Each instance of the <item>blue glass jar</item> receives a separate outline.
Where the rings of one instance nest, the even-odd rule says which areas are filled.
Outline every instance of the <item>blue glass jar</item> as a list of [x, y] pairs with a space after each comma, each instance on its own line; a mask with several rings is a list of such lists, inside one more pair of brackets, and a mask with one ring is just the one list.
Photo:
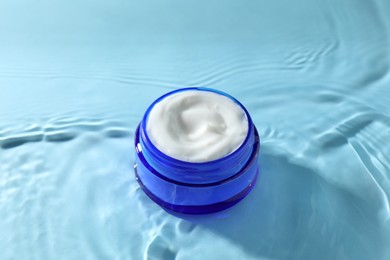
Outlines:
[[[242, 200], [251, 190], [255, 184], [259, 169], [258, 156], [260, 147], [259, 136], [257, 131], [248, 112], [242, 104], [230, 95], [217, 90], [206, 88], [184, 88], [167, 93], [153, 102], [146, 112], [135, 133], [135, 145], [136, 157], [134, 166], [136, 178], [143, 191], [154, 201], [165, 209], [181, 213], [198, 214], [213, 213], [230, 207]], [[229, 98], [242, 108], [248, 119], [248, 130], [246, 138], [239, 148], [222, 158], [211, 161], [198, 163], [182, 161], [166, 155], [153, 144], [148, 135], [147, 130], [148, 117], [155, 104], [167, 97], [187, 90], [207, 91], [222, 95]]]

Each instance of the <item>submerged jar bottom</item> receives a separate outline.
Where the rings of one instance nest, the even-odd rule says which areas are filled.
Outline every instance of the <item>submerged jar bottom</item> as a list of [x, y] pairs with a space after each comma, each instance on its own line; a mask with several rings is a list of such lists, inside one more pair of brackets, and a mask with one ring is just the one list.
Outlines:
[[259, 140], [259, 136], [255, 128], [255, 139], [253, 145], [253, 149], [249, 159], [243, 167], [235, 175], [217, 183], [205, 183], [199, 184], [178, 182], [167, 178], [162, 178], [163, 174], [160, 173], [150, 165], [144, 157], [140, 143], [140, 131], [138, 126], [135, 136], [136, 161], [134, 166], [136, 179], [144, 192], [149, 197], [155, 202], [167, 210], [188, 214], [205, 214], [220, 211], [228, 208], [234, 205], [243, 199], [252, 190], [259, 172], [258, 156], [260, 145]]

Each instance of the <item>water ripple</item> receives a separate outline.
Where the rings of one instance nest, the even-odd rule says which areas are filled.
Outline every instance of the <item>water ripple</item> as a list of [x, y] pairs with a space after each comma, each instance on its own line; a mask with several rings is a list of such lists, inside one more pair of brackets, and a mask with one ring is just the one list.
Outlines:
[[19, 129], [14, 127], [12, 128], [5, 127], [0, 130], [0, 147], [3, 149], [11, 149], [23, 145], [27, 143], [44, 141], [49, 142], [65, 142], [73, 140], [85, 132], [97, 132], [102, 133], [104, 137], [111, 138], [128, 138], [133, 133], [123, 123], [116, 121], [103, 120], [90, 118], [85, 119], [72, 117], [62, 117], [60, 118], [51, 119], [41, 127], [36, 124], [31, 124], [22, 126]]

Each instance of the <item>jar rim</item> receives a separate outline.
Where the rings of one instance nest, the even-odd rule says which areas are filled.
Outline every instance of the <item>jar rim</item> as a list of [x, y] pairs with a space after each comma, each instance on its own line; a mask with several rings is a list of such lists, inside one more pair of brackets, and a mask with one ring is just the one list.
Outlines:
[[142, 151], [137, 146], [140, 141], [140, 126], [138, 126], [135, 134], [135, 138], [134, 143], [137, 155], [136, 155], [145, 167], [153, 174], [159, 178], [163, 180], [176, 185], [196, 188], [200, 188], [218, 186], [229, 182], [238, 178], [247, 172], [248, 168], [250, 168], [253, 163], [256, 163], [257, 157], [259, 153], [260, 149], [260, 137], [256, 128], [254, 128], [254, 143], [252, 144], [253, 148], [250, 155], [248, 159], [240, 170], [229, 176], [220, 180], [212, 180], [208, 182], [204, 183], [191, 182], [187, 181], [187, 182], [177, 180], [165, 175], [157, 170], [151, 165], [149, 163], [144, 156]]
[[[251, 135], [253, 135], [253, 123], [248, 111], [246, 109], [237, 99], [230, 95], [224, 92], [215, 89], [203, 87], [189, 87], [187, 88], [182, 88], [171, 91], [161, 96], [154, 101], [147, 109], [142, 119], [141, 127], [142, 127], [143, 136], [145, 137], [146, 141], [145, 143], [150, 144], [154, 150], [154, 151], [159, 157], [164, 159], [169, 160], [174, 163], [178, 163], [185, 166], [191, 166], [195, 165], [199, 166], [201, 165], [203, 166], [215, 164], [230, 160], [230, 159], [238, 154], [247, 143], [250, 139]], [[169, 96], [180, 92], [191, 91], [191, 90], [198, 91], [210, 92], [218, 94], [224, 96], [228, 98], [238, 105], [244, 112], [247, 118], [248, 124], [248, 131], [244, 140], [240, 145], [240, 146], [230, 153], [222, 157], [217, 159], [204, 162], [191, 162], [178, 159], [168, 155], [161, 151], [158, 147], [154, 145], [149, 136], [146, 127], [148, 122], [149, 114], [156, 104], [160, 102], [164, 99]]]

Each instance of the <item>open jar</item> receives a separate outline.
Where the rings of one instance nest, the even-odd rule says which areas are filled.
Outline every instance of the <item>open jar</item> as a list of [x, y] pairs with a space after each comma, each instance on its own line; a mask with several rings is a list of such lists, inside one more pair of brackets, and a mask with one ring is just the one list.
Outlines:
[[[136, 155], [134, 167], [136, 178], [141, 188], [150, 198], [165, 209], [181, 213], [194, 214], [203, 214], [216, 212], [230, 207], [242, 200], [251, 190], [255, 184], [259, 169], [258, 157], [260, 146], [260, 138], [248, 112], [242, 104], [230, 95], [217, 90], [206, 88], [185, 88], [170, 92], [162, 96], [152, 103], [144, 115], [135, 133], [135, 147]], [[179, 136], [181, 135], [194, 134], [190, 127], [196, 127], [200, 129], [195, 137]], [[237, 139], [236, 127], [241, 135], [244, 128], [245, 132], [241, 139]], [[188, 109], [192, 109], [189, 118], [182, 119]], [[228, 142], [223, 138], [231, 138], [236, 143]], [[229, 118], [229, 109], [233, 109], [232, 118]], [[159, 132], [164, 140], [159, 143]], [[219, 113], [220, 116], [210, 116], [214, 113]], [[204, 146], [198, 146], [199, 142], [203, 142]], [[229, 127], [235, 130], [229, 132]], [[246, 124], [236, 126], [232, 124]], [[206, 158], [199, 156], [205, 154]], [[214, 106], [217, 101], [219, 106]], [[210, 112], [207, 108], [214, 109]], [[213, 145], [218, 148], [213, 150]], [[195, 146], [199, 151], [194, 150]], [[152, 131], [153, 127], [157, 131]]]

